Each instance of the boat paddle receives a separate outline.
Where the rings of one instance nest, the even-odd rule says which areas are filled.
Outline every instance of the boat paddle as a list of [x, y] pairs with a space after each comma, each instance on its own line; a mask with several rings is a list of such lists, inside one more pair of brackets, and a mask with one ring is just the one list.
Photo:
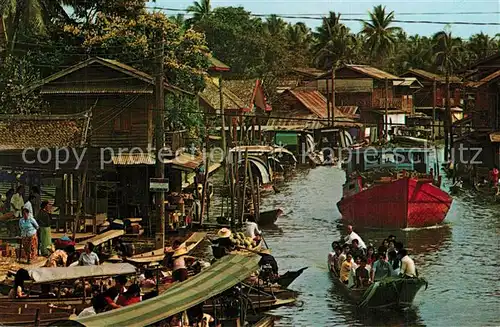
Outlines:
[[267, 243], [262, 234], [261, 235], [262, 241], [263, 241], [267, 249], [269, 249], [269, 247]]

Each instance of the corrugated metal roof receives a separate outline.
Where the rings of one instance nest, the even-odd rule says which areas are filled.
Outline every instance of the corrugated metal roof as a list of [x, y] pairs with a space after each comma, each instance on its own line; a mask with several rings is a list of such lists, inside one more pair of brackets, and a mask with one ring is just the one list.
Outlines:
[[223, 72], [230, 71], [230, 67], [219, 60], [212, 55], [210, 54], [209, 53], [208, 57], [210, 64], [209, 70], [220, 72]]
[[359, 107], [357, 106], [336, 106], [336, 110], [337, 108], [341, 113], [347, 117], [354, 118], [359, 118]]
[[500, 77], [500, 70], [498, 70], [493, 73], [485, 77], [479, 81], [475, 82], [470, 82], [466, 85], [468, 86], [471, 87], [479, 87], [490, 82], [495, 79], [499, 77]]
[[[393, 80], [397, 80], [401, 79], [401, 78], [389, 73], [374, 67], [367, 65], [362, 65], [348, 64], [336, 69], [336, 73], [339, 73], [343, 69], [349, 69], [374, 79], [382, 80], [386, 79]], [[330, 71], [316, 78], [318, 79], [331, 79], [331, 69]], [[339, 76], [338, 79], [342, 79]]]
[[326, 121], [324, 122], [318, 121], [316, 115], [311, 115], [311, 121], [303, 120], [299, 121], [295, 119], [291, 118], [270, 118], [268, 121], [266, 126], [262, 126], [264, 130], [289, 130], [294, 131], [309, 130], [320, 129], [326, 126]]
[[325, 73], [325, 71], [314, 68], [304, 67], [297, 67], [299, 68], [294, 68], [291, 70], [297, 73], [311, 77], [316, 77], [320, 76]]
[[422, 88], [423, 86], [417, 79], [416, 77], [404, 77], [404, 79], [400, 81], [393, 81], [393, 85], [396, 86], [401, 86], [408, 87], [416, 89], [417, 88]]
[[[220, 95], [219, 86], [213, 78], [207, 77], [205, 79], [205, 89], [199, 94], [202, 100], [215, 110], [220, 110]], [[224, 110], [236, 110], [243, 109], [247, 107], [246, 103], [236, 95], [226, 86], [226, 82], [224, 80], [222, 86]]]
[[168, 160], [164, 160], [165, 164], [170, 164], [175, 168], [177, 168], [183, 170], [194, 170], [202, 164], [203, 164], [203, 156], [198, 155], [194, 155], [187, 153], [183, 153], [172, 159]]
[[[316, 90], [302, 89], [294, 89], [287, 92], [289, 92], [308, 109], [318, 117], [324, 119], [328, 119], [327, 104], [327, 100], [320, 92]], [[342, 118], [348, 118], [337, 108], [335, 108], [335, 119]]]
[[0, 115], [0, 150], [20, 150], [28, 148], [45, 148], [68, 147], [81, 147], [86, 141], [90, 117], [90, 112], [85, 112], [79, 114], [67, 115]]
[[76, 320], [87, 327], [98, 327], [102, 326], [119, 327], [124, 326], [135, 327], [151, 325], [195, 306], [207, 300], [220, 294], [241, 282], [247, 278], [258, 269], [259, 256], [244, 256], [232, 254], [224, 257], [216, 261], [213, 265], [191, 278], [183, 282], [175, 284], [159, 296], [125, 307], [106, 312], [96, 315], [78, 319]]
[[[401, 76], [414, 75], [431, 81], [435, 80], [438, 82], [444, 83], [447, 81], [446, 80], [445, 76], [430, 72], [420, 69], [410, 69], [410, 70]], [[450, 76], [450, 83], [460, 83], [462, 82], [460, 78], [456, 76]]]
[[112, 156], [112, 160], [113, 164], [118, 166], [139, 165], [155, 165], [155, 158], [153, 154], [143, 153], [128, 153], [126, 154], [121, 154], [116, 156]]
[[[152, 76], [144, 72], [130, 66], [114, 60], [98, 57], [94, 57], [81, 62], [75, 65], [60, 71], [46, 78], [45, 78], [25, 89], [22, 92], [28, 93], [62, 77], [84, 68], [96, 63], [105, 66], [141, 80], [147, 83], [154, 85], [154, 80]], [[165, 83], [165, 88], [171, 91], [191, 94], [190, 92], [183, 90], [168, 83]], [[71, 82], [67, 83], [71, 85]]]

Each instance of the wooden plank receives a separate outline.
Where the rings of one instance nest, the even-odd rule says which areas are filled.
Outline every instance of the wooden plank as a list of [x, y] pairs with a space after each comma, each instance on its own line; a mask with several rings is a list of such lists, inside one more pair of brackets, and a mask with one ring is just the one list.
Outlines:
[[[129, 261], [137, 264], [141, 263], [141, 264], [161, 261], [164, 257], [166, 252], [175, 252], [171, 247], [164, 248], [158, 249], [140, 254], [139, 254], [126, 259]], [[195, 232], [185, 241], [179, 246], [186, 247], [189, 253], [191, 251], [205, 238], [207, 233], [201, 232]]]
[[95, 246], [101, 245], [102, 244], [113, 239], [124, 235], [126, 231], [122, 230], [110, 230], [108, 231], [103, 233], [95, 236], [92, 238], [82, 242], [76, 244], [75, 247], [76, 250], [83, 250], [85, 246], [88, 242], [90, 242]]

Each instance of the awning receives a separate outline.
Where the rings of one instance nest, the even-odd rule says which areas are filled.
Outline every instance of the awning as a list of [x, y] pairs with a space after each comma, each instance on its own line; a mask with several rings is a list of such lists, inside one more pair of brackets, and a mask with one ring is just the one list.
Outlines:
[[489, 134], [490, 141], [493, 143], [500, 143], [500, 132], [494, 132]]
[[61, 281], [71, 280], [83, 278], [94, 278], [108, 276], [135, 274], [137, 269], [132, 265], [128, 263], [117, 263], [119, 264], [104, 265], [82, 266], [66, 267], [48, 268], [46, 267], [29, 270], [29, 274], [35, 283], [51, 283]]
[[185, 170], [190, 171], [194, 170], [203, 164], [203, 156], [191, 155], [193, 154], [186, 153], [182, 153], [173, 159], [167, 160], [165, 160], [165, 164], [170, 164], [174, 168], [181, 170]]
[[258, 262], [260, 257], [256, 256], [248, 257], [234, 254], [226, 256], [218, 260], [215, 264], [191, 278], [181, 283], [178, 283], [170, 288], [161, 295], [133, 305], [117, 309], [93, 316], [77, 319], [75, 319], [83, 325], [89, 327], [113, 326], [120, 327], [124, 326], [133, 327], [145, 326], [153, 324], [184, 311], [220, 294], [241, 282], [247, 278], [258, 269]]
[[[259, 171], [260, 175], [260, 179], [262, 183], [263, 184], [267, 184], [271, 183], [271, 178], [269, 170], [264, 162], [258, 158], [249, 156], [248, 158], [249, 164], [253, 164]], [[245, 159], [241, 159], [239, 162], [240, 164], [245, 162]]]

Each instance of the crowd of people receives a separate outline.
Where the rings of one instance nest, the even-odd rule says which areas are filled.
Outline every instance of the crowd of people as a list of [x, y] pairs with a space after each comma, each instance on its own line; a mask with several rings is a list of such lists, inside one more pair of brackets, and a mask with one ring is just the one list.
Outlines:
[[382, 242], [375, 253], [375, 248], [371, 245], [367, 247], [364, 242], [358, 234], [354, 232], [352, 226], [348, 226], [348, 235], [341, 241], [332, 243], [333, 252], [329, 252], [328, 259], [329, 269], [338, 276], [341, 281], [349, 287], [363, 288], [383, 279], [389, 277], [413, 278], [418, 277], [414, 261], [409, 257], [407, 252], [402, 243], [397, 241], [395, 236], [391, 235]]

